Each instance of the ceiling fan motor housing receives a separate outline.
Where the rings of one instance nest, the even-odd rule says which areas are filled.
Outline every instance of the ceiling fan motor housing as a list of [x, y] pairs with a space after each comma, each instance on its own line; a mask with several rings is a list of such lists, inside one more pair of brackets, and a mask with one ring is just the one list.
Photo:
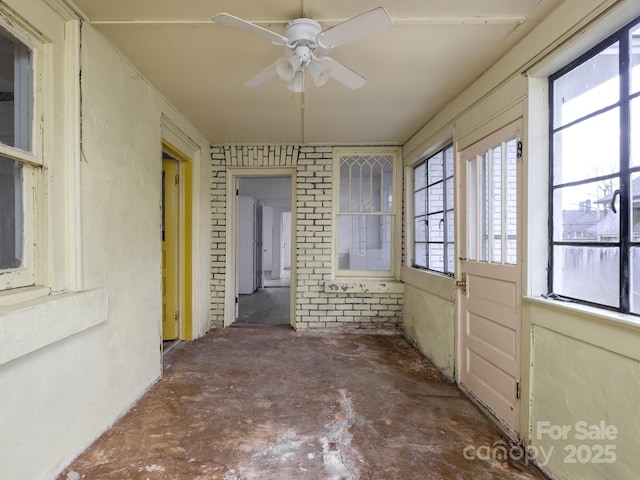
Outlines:
[[295, 49], [296, 46], [301, 45], [307, 46], [310, 50], [314, 50], [317, 45], [316, 39], [321, 30], [321, 25], [315, 20], [304, 18], [301, 18], [290, 21], [287, 25], [286, 30], [286, 35], [290, 42], [290, 46]]

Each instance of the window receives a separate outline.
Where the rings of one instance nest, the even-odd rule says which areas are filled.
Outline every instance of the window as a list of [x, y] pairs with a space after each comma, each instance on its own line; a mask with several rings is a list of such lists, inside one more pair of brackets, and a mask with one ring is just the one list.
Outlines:
[[467, 195], [467, 253], [468, 260], [500, 265], [517, 265], [518, 261], [518, 173], [517, 163], [522, 145], [519, 141], [518, 122], [505, 127], [475, 146], [478, 151], [467, 160], [466, 171]]
[[413, 266], [443, 273], [453, 276], [455, 263], [454, 240], [454, 163], [453, 146], [449, 145], [413, 168], [413, 211], [414, 219]]
[[371, 276], [390, 277], [394, 275], [394, 252], [397, 212], [397, 206], [394, 200], [397, 180], [395, 176], [396, 151], [383, 150], [379, 151], [336, 151], [336, 157], [338, 177], [337, 242], [337, 276]]
[[0, 274], [0, 290], [30, 285], [35, 283], [35, 255], [33, 234], [34, 178], [40, 160], [34, 154], [33, 142], [34, 96], [34, 48], [18, 38], [22, 32], [9, 30], [9, 26], [0, 26]]
[[631, 23], [570, 65], [550, 77], [550, 235], [549, 290], [556, 295], [629, 313], [640, 314], [640, 18]]

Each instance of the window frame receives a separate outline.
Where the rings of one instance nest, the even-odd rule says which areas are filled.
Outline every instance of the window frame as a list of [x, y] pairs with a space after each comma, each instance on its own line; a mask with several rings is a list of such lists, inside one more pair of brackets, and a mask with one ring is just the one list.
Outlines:
[[20, 267], [2, 270], [2, 280], [0, 284], [0, 292], [5, 292], [24, 287], [35, 286], [41, 276], [38, 271], [41, 253], [36, 246], [41, 244], [39, 236], [41, 229], [41, 217], [38, 200], [42, 197], [42, 168], [45, 163], [43, 155], [43, 128], [39, 128], [42, 122], [43, 114], [42, 108], [43, 102], [43, 61], [45, 46], [44, 39], [38, 38], [22, 20], [10, 16], [8, 12], [3, 12], [0, 16], [0, 26], [31, 51], [30, 77], [32, 97], [31, 101], [29, 144], [27, 149], [0, 143], [0, 156], [19, 163], [22, 167], [22, 194], [23, 262]]
[[[550, 298], [555, 298], [631, 315], [640, 315], [631, 311], [632, 247], [640, 247], [640, 241], [633, 241], [631, 233], [633, 229], [631, 185], [634, 174], [640, 175], [640, 165], [630, 166], [632, 133], [631, 103], [635, 99], [640, 99], [640, 91], [631, 92], [631, 66], [630, 62], [631, 46], [629, 40], [631, 31], [640, 28], [639, 16], [608, 37], [548, 77], [548, 106], [549, 110], [548, 143], [549, 166], [548, 177], [548, 251], [547, 290]], [[619, 143], [612, 148], [618, 148], [619, 157], [616, 171], [609, 174], [586, 177], [580, 180], [554, 184], [555, 153], [554, 148], [554, 134], [605, 113], [619, 109]], [[561, 189], [602, 181], [619, 179], [619, 203], [618, 240], [611, 239], [599, 241], [572, 241], [565, 239], [554, 240], [555, 224], [563, 221], [554, 217], [555, 193]], [[559, 246], [594, 248], [608, 247], [615, 248], [618, 254], [618, 270], [619, 304], [614, 306], [556, 292], [554, 286], [555, 255], [553, 250]], [[617, 101], [597, 108], [557, 127], [555, 125], [555, 103], [554, 94], [556, 81], [597, 56], [616, 43], [619, 45], [618, 68], [619, 91]], [[562, 208], [557, 211], [562, 215]]]
[[[411, 165], [410, 180], [411, 192], [411, 231], [409, 259], [411, 267], [422, 270], [444, 275], [450, 277], [455, 277], [456, 264], [455, 257], [455, 188], [455, 151], [453, 141], [450, 140], [436, 150], [427, 155], [420, 158], [417, 163]], [[425, 184], [423, 188], [427, 192], [429, 188], [439, 183], [443, 183], [443, 210], [429, 210], [429, 193], [425, 193], [425, 207], [423, 215], [416, 215], [416, 204], [415, 195], [418, 190], [415, 189], [416, 171], [421, 165], [425, 165]], [[443, 240], [439, 242], [430, 241], [429, 227], [426, 216], [443, 213]], [[440, 270], [429, 267], [428, 244], [441, 244], [443, 248], [442, 263], [444, 269]], [[442, 153], [442, 179], [429, 183], [429, 161], [435, 157]], [[417, 265], [415, 255], [416, 243], [425, 243], [427, 265]], [[426, 217], [425, 240], [421, 242], [416, 241], [417, 234], [415, 224], [418, 217]], [[446, 164], [446, 150], [451, 150], [452, 162], [451, 175], [447, 177]], [[448, 243], [453, 245], [453, 269], [449, 272], [447, 248]], [[447, 219], [449, 211], [453, 216], [453, 224], [451, 228], [454, 237], [450, 240], [447, 234], [450, 230]], [[452, 180], [452, 192], [447, 192], [447, 180]], [[448, 205], [447, 199], [452, 198], [452, 205]]]
[[[333, 149], [333, 181], [332, 246], [332, 279], [351, 279], [355, 278], [376, 279], [399, 279], [402, 240], [399, 238], [401, 230], [402, 194], [402, 184], [401, 151], [400, 147], [345, 147]], [[391, 185], [392, 193], [391, 212], [370, 213], [366, 215], [377, 215], [390, 217], [390, 245], [389, 249], [390, 261], [390, 270], [361, 270], [339, 269], [339, 218], [344, 215], [357, 214], [357, 212], [340, 212], [340, 170], [341, 158], [350, 156], [392, 156], [392, 180]]]

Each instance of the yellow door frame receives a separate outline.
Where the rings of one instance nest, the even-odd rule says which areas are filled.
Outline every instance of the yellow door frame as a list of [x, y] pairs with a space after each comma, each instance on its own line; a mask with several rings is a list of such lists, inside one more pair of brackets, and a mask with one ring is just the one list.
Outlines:
[[179, 303], [178, 307], [179, 327], [179, 338], [183, 340], [193, 340], [193, 334], [193, 287], [192, 283], [193, 265], [192, 243], [193, 237], [193, 188], [193, 160], [167, 141], [162, 140], [162, 150], [178, 161], [178, 181], [177, 185], [179, 202], [179, 218], [178, 233], [179, 243], [178, 264]]

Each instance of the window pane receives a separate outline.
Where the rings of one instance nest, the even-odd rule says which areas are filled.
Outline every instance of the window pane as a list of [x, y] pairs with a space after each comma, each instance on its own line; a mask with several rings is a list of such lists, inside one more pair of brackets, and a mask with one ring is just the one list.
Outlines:
[[393, 208], [393, 198], [392, 194], [393, 186], [392, 164], [388, 158], [387, 158], [384, 163], [382, 170], [382, 206], [381, 211], [388, 213], [391, 213]]
[[365, 213], [388, 212], [392, 211], [393, 158], [389, 156], [376, 157], [372, 156], [348, 156], [341, 158], [340, 166], [340, 212], [360, 212]]
[[0, 270], [19, 268], [23, 263], [23, 232], [24, 228], [23, 205], [23, 187], [22, 164], [7, 158], [0, 157]]
[[414, 246], [414, 257], [415, 255], [414, 262], [415, 266], [427, 268], [427, 251], [425, 243], [416, 243]]
[[517, 264], [517, 188], [517, 140], [513, 139], [506, 143], [505, 175], [506, 187], [505, 196], [506, 242], [505, 263], [513, 265]]
[[554, 134], [554, 185], [562, 184], [614, 173], [619, 170], [619, 142], [620, 138], [619, 119], [619, 108], [612, 110], [562, 130]]
[[428, 159], [428, 183], [432, 184], [439, 181], [443, 179], [444, 170], [443, 161], [443, 153], [442, 151]]
[[340, 215], [338, 226], [338, 269], [343, 270], [390, 270], [391, 221], [392, 215]]
[[428, 196], [428, 212], [440, 212], [444, 210], [444, 182], [440, 182], [427, 188]]
[[617, 248], [576, 247], [573, 246], [556, 246], [554, 250], [553, 283], [554, 293], [581, 300], [615, 307], [619, 307], [619, 252]]
[[[606, 181], [594, 182], [582, 185], [557, 189], [554, 193], [554, 241], [617, 242], [619, 238], [619, 215], [611, 210], [611, 202], [615, 191], [619, 189], [619, 179], [611, 179]], [[615, 204], [617, 211], [619, 204], [619, 198], [617, 198]]]
[[423, 189], [414, 193], [414, 216], [424, 215], [427, 211], [426, 204], [426, 191], [427, 190]]
[[491, 257], [491, 262], [496, 263], [502, 263], [502, 217], [503, 213], [502, 208], [503, 201], [502, 194], [502, 148], [499, 146], [490, 150], [492, 167], [492, 181], [490, 199], [490, 217]]
[[452, 243], [448, 243], [447, 246], [447, 273], [453, 274], [455, 270], [455, 259], [454, 244]]
[[454, 207], [454, 183], [453, 178], [450, 178], [446, 180], [445, 190], [446, 198], [446, 209], [451, 211]]
[[631, 47], [631, 93], [635, 93], [640, 91], [640, 26], [636, 26], [634, 30], [631, 31], [630, 43]]
[[440, 272], [444, 272], [444, 244], [429, 244], [429, 256], [428, 258], [429, 264], [428, 268]]
[[351, 211], [350, 204], [351, 179], [350, 174], [350, 165], [342, 163], [340, 167], [340, 212], [347, 212]]
[[554, 128], [562, 126], [600, 109], [615, 103], [619, 100], [619, 82], [618, 43], [615, 44], [575, 68], [555, 81], [553, 98], [554, 106]]
[[430, 242], [443, 242], [445, 229], [443, 213], [438, 213], [427, 216], [428, 240]]
[[426, 234], [427, 230], [426, 217], [424, 216], [420, 216], [415, 219], [414, 224], [414, 236], [416, 242], [426, 242], [427, 238]]
[[631, 175], [631, 198], [633, 199], [630, 211], [631, 219], [631, 242], [640, 242], [640, 173], [637, 172]]
[[451, 146], [445, 150], [445, 173], [446, 177], [452, 177], [454, 173], [454, 162], [453, 147]]
[[0, 26], [0, 141], [6, 145], [19, 148], [27, 151], [31, 151], [31, 141], [33, 97], [32, 52], [29, 48]]
[[453, 243], [454, 237], [454, 211], [451, 210], [446, 213], [446, 217], [447, 239], [446, 237], [447, 242], [449, 242]]
[[631, 149], [631, 156], [630, 163], [632, 167], [636, 166], [640, 166], [640, 96], [631, 101], [631, 127], [630, 131]]
[[631, 291], [630, 308], [632, 313], [640, 314], [640, 248], [635, 247], [631, 249], [631, 270], [630, 293]]
[[479, 252], [478, 261], [489, 261], [489, 206], [489, 185], [488, 162], [488, 155], [485, 153], [479, 157], [479, 166], [480, 196], [480, 207], [481, 209], [479, 213], [480, 217], [478, 223], [480, 227], [479, 237], [480, 236]]
[[426, 185], [426, 163], [422, 163], [414, 168], [414, 191], [424, 188]]

